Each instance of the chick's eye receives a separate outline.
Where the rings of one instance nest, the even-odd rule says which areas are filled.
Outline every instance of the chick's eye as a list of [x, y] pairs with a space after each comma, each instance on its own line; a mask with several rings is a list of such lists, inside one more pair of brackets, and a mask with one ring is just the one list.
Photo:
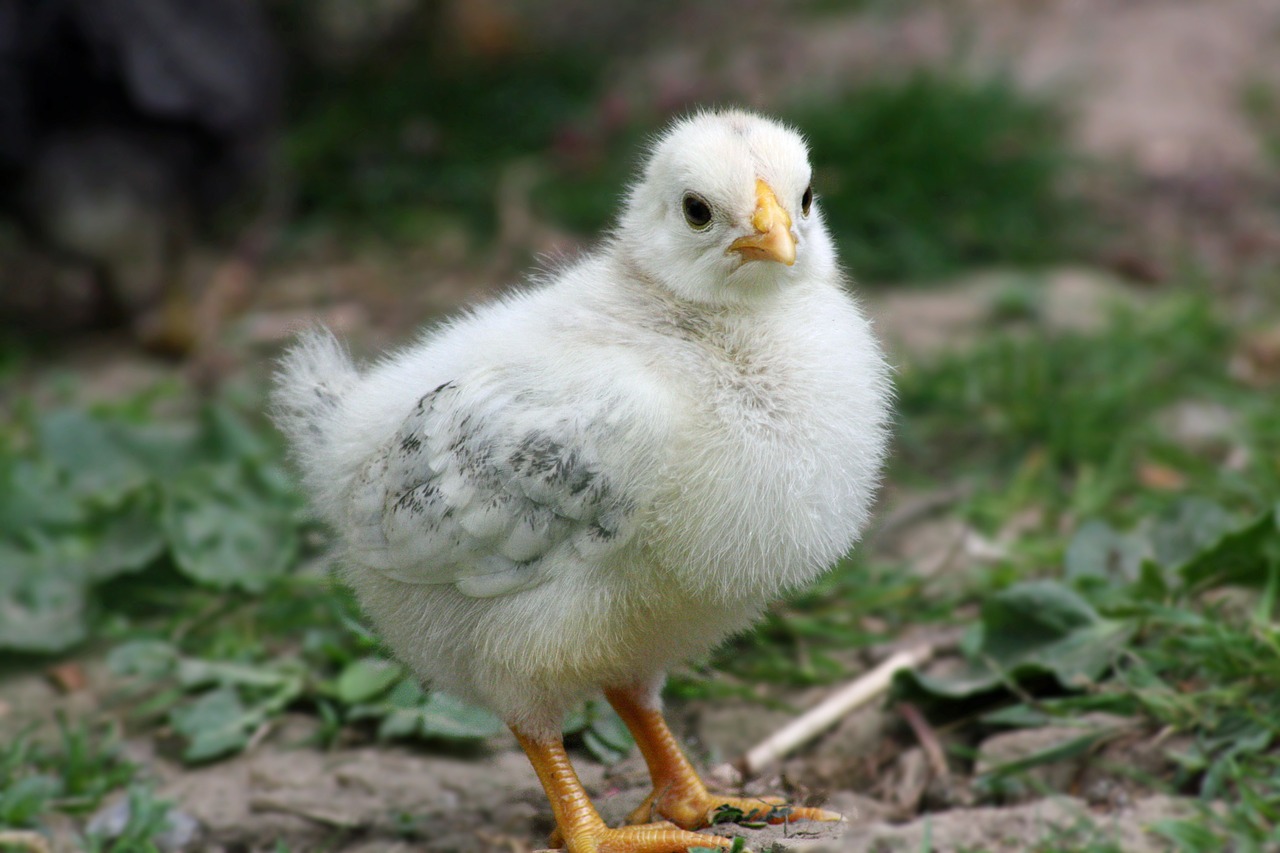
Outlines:
[[712, 212], [710, 206], [704, 199], [693, 193], [688, 193], [683, 197], [682, 206], [684, 215], [689, 225], [696, 230], [702, 230], [708, 226], [712, 217]]
[[807, 217], [809, 215], [813, 199], [813, 194], [812, 187], [811, 185], [806, 188], [803, 194], [801, 202], [801, 207], [803, 215]]

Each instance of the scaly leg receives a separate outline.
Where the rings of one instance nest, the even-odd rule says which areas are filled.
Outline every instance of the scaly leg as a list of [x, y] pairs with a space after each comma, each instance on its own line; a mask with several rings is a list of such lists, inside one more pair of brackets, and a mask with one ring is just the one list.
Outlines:
[[513, 726], [513, 731], [532, 764], [549, 799], [558, 829], [558, 833], [569, 853], [684, 853], [691, 847], [717, 847], [726, 849], [732, 846], [731, 839], [685, 831], [664, 823], [613, 829], [607, 827], [592, 804], [569, 760], [560, 737], [547, 740], [531, 738]]
[[654, 790], [628, 820], [633, 823], [647, 822], [656, 813], [685, 829], [697, 829], [714, 824], [718, 812], [725, 810], [722, 818], [740, 811], [744, 820], [765, 821], [775, 824], [799, 820], [838, 821], [844, 819], [837, 813], [815, 808], [787, 806], [782, 798], [739, 798], [711, 794], [677, 743], [661, 713], [642, 687], [607, 689], [604, 694], [631, 732], [649, 768]]

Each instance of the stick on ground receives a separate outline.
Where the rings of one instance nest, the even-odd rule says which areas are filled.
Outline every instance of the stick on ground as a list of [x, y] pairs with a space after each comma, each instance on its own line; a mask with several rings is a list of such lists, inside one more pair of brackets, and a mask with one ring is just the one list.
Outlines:
[[929, 660], [935, 652], [932, 645], [925, 645], [895, 653], [870, 672], [839, 689], [825, 700], [800, 716], [747, 752], [737, 762], [717, 768], [709, 775], [718, 782], [730, 784], [758, 773], [832, 726], [845, 716], [887, 692], [894, 676], [900, 670], [915, 667]]

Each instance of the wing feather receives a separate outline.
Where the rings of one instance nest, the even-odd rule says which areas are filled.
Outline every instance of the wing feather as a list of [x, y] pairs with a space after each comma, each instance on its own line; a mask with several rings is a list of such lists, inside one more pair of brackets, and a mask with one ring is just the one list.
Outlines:
[[589, 419], [556, 417], [504, 394], [489, 394], [448, 382], [421, 398], [392, 439], [367, 463], [349, 500], [349, 556], [397, 580], [422, 584], [454, 583], [465, 595], [490, 596], [505, 594], [540, 583], [557, 554], [597, 559], [624, 545], [632, 533], [627, 523], [635, 510], [601, 468]]

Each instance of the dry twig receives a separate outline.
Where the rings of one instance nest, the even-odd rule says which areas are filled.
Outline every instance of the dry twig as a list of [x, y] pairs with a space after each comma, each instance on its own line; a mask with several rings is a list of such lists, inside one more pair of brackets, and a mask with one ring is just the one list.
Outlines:
[[926, 644], [912, 649], [896, 652], [870, 672], [839, 689], [825, 700], [792, 721], [746, 753], [736, 762], [716, 768], [710, 775], [714, 780], [726, 784], [733, 784], [766, 768], [832, 726], [845, 716], [886, 693], [895, 674], [900, 670], [920, 666], [934, 655], [934, 646]]

